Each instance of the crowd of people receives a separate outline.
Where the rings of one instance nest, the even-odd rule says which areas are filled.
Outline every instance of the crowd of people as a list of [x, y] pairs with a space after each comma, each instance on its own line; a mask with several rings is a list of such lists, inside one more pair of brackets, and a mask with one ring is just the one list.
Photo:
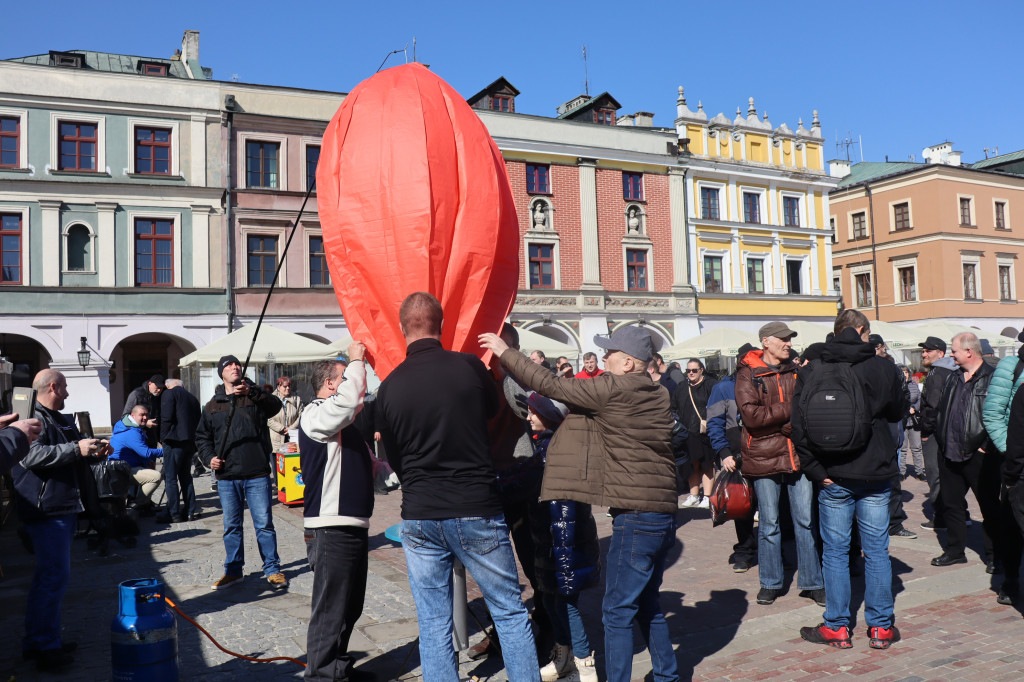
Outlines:
[[[575, 672], [585, 682], [597, 681], [594, 638], [602, 637], [606, 679], [629, 680], [638, 624], [657, 680], [679, 680], [669, 629], [658, 598], [668, 553], [676, 541], [678, 509], [711, 507], [715, 476], [738, 471], [757, 493], [751, 513], [733, 519], [736, 540], [729, 561], [734, 572], [758, 571], [757, 604], [769, 605], [784, 595], [783, 536], [794, 537], [798, 594], [824, 608], [821, 622], [800, 629], [803, 640], [843, 648], [852, 647], [851, 574], [863, 573], [866, 635], [871, 648], [886, 649], [898, 640], [888, 539], [917, 537], [903, 525], [901, 482], [910, 476], [928, 481], [924, 528], [937, 531], [944, 551], [930, 562], [939, 567], [967, 563], [967, 492], [973, 493], [980, 509], [985, 570], [1004, 574], [996, 601], [1007, 606], [1018, 600], [1024, 511], [1024, 351], [995, 363], [972, 332], [921, 343], [924, 377], [896, 363], [862, 312], [841, 311], [828, 338], [793, 351], [795, 332], [779, 320], [760, 327], [760, 348], [747, 344], [737, 352], [735, 372], [717, 379], [697, 357], [680, 366], [664, 362], [645, 330], [628, 326], [592, 341], [604, 354], [585, 353], [578, 374], [564, 356], [552, 365], [541, 351], [522, 355], [513, 325], [478, 339], [493, 363], [442, 347], [442, 305], [431, 295], [420, 291], [405, 298], [399, 314], [408, 354], [368, 401], [364, 343], [353, 341], [346, 359], [324, 360], [311, 369], [315, 399], [305, 406], [285, 376], [270, 390], [248, 381], [236, 356], [221, 357], [216, 370], [221, 382], [204, 406], [177, 380], [154, 376], [131, 393], [109, 441], [84, 436], [61, 411], [68, 396], [66, 378], [54, 369], [36, 375], [34, 418], [0, 417], [0, 465], [13, 474], [20, 517], [37, 558], [21, 652], [41, 669], [59, 669], [73, 662], [76, 644], [61, 639], [61, 603], [70, 575], [70, 549], [79, 514], [90, 507], [91, 466], [122, 472], [133, 486], [124, 511], [154, 515], [161, 482], [168, 502], [155, 520], [170, 524], [198, 518], [193, 476], [212, 469], [223, 518], [224, 572], [210, 587], [226, 589], [243, 581], [243, 510], [248, 506], [266, 581], [273, 590], [286, 589], [272, 513], [271, 452], [297, 440], [304, 481], [303, 517], [313, 583], [305, 678], [313, 680], [375, 679], [356, 667], [348, 644], [365, 599], [375, 476], [381, 464], [371, 450], [376, 442], [401, 482], [402, 544], [417, 612], [422, 676], [431, 681], [459, 680], [453, 637], [453, 567], [463, 565], [481, 589], [492, 625], [470, 656], [501, 655], [510, 679], [552, 682]], [[590, 622], [579, 610], [579, 593], [604, 581], [601, 623]], [[611, 517], [612, 539], [602, 557], [594, 515], [597, 509]], [[522, 597], [516, 559], [535, 593], [530, 610]]]

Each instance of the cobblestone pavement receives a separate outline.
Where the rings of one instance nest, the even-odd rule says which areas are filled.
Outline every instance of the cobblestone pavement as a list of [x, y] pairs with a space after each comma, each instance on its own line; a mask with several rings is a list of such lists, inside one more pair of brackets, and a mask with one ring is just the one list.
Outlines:
[[[680, 510], [678, 536], [661, 594], [684, 680], [811, 680], [855, 677], [872, 680], [1024, 680], [1024, 621], [1018, 608], [996, 605], [992, 581], [997, 587], [1002, 576], [987, 576], [977, 553], [981, 546], [980, 523], [971, 527], [969, 564], [940, 569], [928, 564], [941, 551], [934, 533], [920, 529], [923, 482], [906, 482], [907, 527], [921, 533], [920, 539], [893, 539], [891, 550], [897, 591], [897, 622], [905, 639], [887, 651], [869, 650], [861, 616], [854, 633], [854, 648], [846, 650], [808, 644], [799, 639], [798, 627], [820, 623], [822, 609], [797, 595], [795, 585], [772, 606], [759, 606], [752, 600], [759, 587], [756, 569], [735, 575], [725, 563], [735, 538], [730, 524], [713, 530], [706, 510]], [[144, 518], [138, 546], [131, 550], [112, 543], [110, 556], [101, 559], [79, 538], [73, 544], [73, 575], [64, 606], [64, 637], [80, 643], [75, 667], [60, 674], [43, 675], [19, 658], [22, 621], [34, 561], [21, 547], [12, 522], [0, 529], [0, 621], [5, 643], [0, 649], [0, 680], [110, 680], [110, 623], [117, 610], [117, 584], [127, 579], [158, 577], [168, 585], [168, 595], [230, 650], [253, 656], [288, 656], [303, 660], [312, 579], [305, 558], [300, 508], [274, 507], [280, 555], [291, 586], [287, 592], [273, 592], [262, 578], [251, 523], [246, 522], [247, 575], [243, 584], [226, 591], [211, 592], [209, 584], [223, 573], [220, 509], [208, 475], [196, 480], [203, 516], [200, 521], [166, 526]], [[401, 548], [383, 537], [384, 529], [399, 521], [400, 492], [378, 497], [370, 534], [370, 571], [365, 609], [351, 645], [362, 656], [360, 666], [384, 679], [419, 679], [416, 620]], [[180, 617], [177, 626], [182, 680], [272, 680], [301, 678], [301, 668], [292, 662], [251, 663], [226, 655]], [[600, 587], [584, 593], [581, 604], [603, 676]], [[500, 659], [469, 663], [462, 657], [462, 675], [505, 681]], [[634, 679], [650, 678], [650, 659], [638, 640], [633, 663]], [[611, 520], [598, 510], [598, 531], [606, 549]], [[483, 619], [483, 600], [470, 582], [471, 610]], [[482, 636], [471, 619], [471, 644]], [[863, 610], [855, 580], [855, 601]], [[972, 517], [981, 516], [971, 499]]]

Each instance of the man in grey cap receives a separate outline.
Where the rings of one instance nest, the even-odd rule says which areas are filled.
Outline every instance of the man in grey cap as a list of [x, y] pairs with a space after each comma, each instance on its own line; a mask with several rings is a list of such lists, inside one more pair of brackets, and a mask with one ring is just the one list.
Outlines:
[[633, 620], [637, 621], [650, 651], [655, 679], [668, 682], [679, 679], [676, 661], [659, 597], [667, 552], [675, 542], [676, 483], [674, 459], [670, 444], [673, 421], [668, 393], [645, 372], [655, 352], [649, 333], [632, 325], [618, 330], [609, 337], [595, 336], [594, 343], [605, 350], [605, 373], [590, 379], [558, 378], [509, 347], [495, 334], [480, 335], [481, 344], [495, 353], [504, 368], [540, 394], [568, 405], [570, 413], [550, 441], [540, 500], [567, 499], [611, 508], [613, 532], [605, 562], [606, 584], [603, 606], [606, 672], [609, 682], [629, 681], [633, 655]]

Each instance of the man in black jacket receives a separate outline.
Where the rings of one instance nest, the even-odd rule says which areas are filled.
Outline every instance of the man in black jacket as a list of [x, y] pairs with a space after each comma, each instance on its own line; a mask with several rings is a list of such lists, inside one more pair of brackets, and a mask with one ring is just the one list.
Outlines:
[[[982, 358], [980, 343], [976, 335], [966, 332], [953, 337], [951, 354], [959, 369], [946, 377], [936, 413], [934, 438], [938, 441], [939, 453], [940, 494], [943, 500], [948, 533], [945, 551], [931, 562], [935, 567], [966, 563], [966, 495], [968, 488], [973, 492], [983, 515], [984, 558], [988, 574], [995, 573], [1001, 556], [1002, 542], [999, 503], [999, 486], [1002, 455], [992, 444], [982, 423], [982, 411], [990, 380], [994, 371]], [[1013, 568], [1019, 569], [1019, 549], [1014, 560], [1013, 553], [1007, 553], [1006, 559], [1016, 564]], [[993, 541], [1000, 541], [1000, 548], [993, 548]]]
[[922, 364], [928, 373], [923, 385], [921, 400], [921, 435], [926, 477], [930, 488], [925, 501], [931, 505], [933, 515], [932, 519], [921, 523], [922, 527], [931, 530], [946, 529], [945, 512], [945, 507], [940, 493], [941, 487], [939, 477], [939, 448], [937, 440], [933, 438], [939, 401], [946, 378], [955, 370], [956, 366], [952, 359], [946, 357], [947, 346], [945, 341], [937, 337], [929, 336], [925, 341], [918, 344], [922, 349]]
[[[182, 384], [181, 379], [169, 379], [160, 398], [162, 419], [159, 425], [160, 439], [164, 446], [163, 469], [167, 499], [167, 509], [157, 516], [157, 521], [164, 523], [198, 519], [191, 467], [192, 458], [196, 453], [195, 436], [202, 410], [198, 401]], [[179, 508], [183, 500], [184, 509]]]
[[[1007, 429], [1006, 452], [1001, 474], [1005, 501], [1020, 532], [1024, 534], [1024, 391], [1017, 390], [1014, 395], [1010, 409]], [[1012, 567], [1008, 565], [1005, 579], [997, 598], [1000, 603], [1010, 605], [1019, 597], [1019, 579], [1015, 573], [1010, 573]], [[1008, 528], [1005, 531], [1009, 539], [1016, 536], [1018, 544], [1020, 535]], [[1009, 556], [1015, 549], [1011, 539], [1011, 544], [1005, 555]], [[1016, 548], [1017, 556], [1021, 553], [1019, 543]]]
[[[224, 524], [224, 541], [226, 553], [225, 574], [211, 586], [213, 590], [226, 589], [241, 580], [244, 563], [243, 540], [243, 505], [248, 504], [263, 565], [264, 575], [274, 590], [288, 587], [288, 580], [281, 571], [271, 507], [270, 475], [272, 470], [270, 459], [271, 447], [267, 420], [281, 410], [278, 398], [242, 377], [242, 365], [235, 356], [227, 355], [218, 360], [218, 372], [224, 383], [217, 388], [214, 396], [204, 408], [196, 433], [196, 442], [201, 458], [216, 474]], [[230, 432], [225, 439], [230, 416]]]
[[156, 447], [160, 437], [161, 403], [161, 395], [167, 386], [163, 375], [156, 374], [132, 391], [127, 398], [123, 411], [122, 417], [129, 415], [136, 405], [146, 405], [150, 418], [150, 428], [146, 428], [147, 446]]
[[[804, 473], [821, 487], [818, 497], [826, 602], [823, 624], [801, 628], [801, 636], [807, 641], [843, 648], [851, 648], [849, 551], [853, 520], [856, 515], [865, 562], [865, 615], [870, 647], [884, 649], [901, 638], [894, 624], [894, 603], [889, 552], [889, 502], [891, 482], [898, 472], [896, 448], [889, 425], [906, 417], [909, 407], [904, 391], [902, 375], [898, 376], [889, 360], [877, 355], [869, 341], [869, 320], [857, 310], [846, 309], [837, 317], [834, 327], [835, 338], [823, 346], [820, 360], [815, 360], [799, 370], [792, 414], [792, 439], [798, 450]], [[866, 445], [858, 450], [842, 453], [826, 453], [808, 434], [822, 427], [808, 419], [812, 399], [838, 401], [836, 394], [815, 389], [815, 374], [830, 369], [841, 372], [843, 367], [827, 368], [828, 364], [847, 365], [857, 386], [849, 386], [850, 395], [860, 394], [862, 414], [843, 415], [843, 420], [853, 424], [860, 422], [870, 429]]]

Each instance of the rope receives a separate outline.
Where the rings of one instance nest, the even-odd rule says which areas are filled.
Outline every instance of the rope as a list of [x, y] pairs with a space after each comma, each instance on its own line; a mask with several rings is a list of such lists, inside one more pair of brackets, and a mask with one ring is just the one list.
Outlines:
[[299, 665], [305, 668], [307, 664], [294, 658], [282, 656], [281, 657], [259, 658], [249, 656], [237, 653], [229, 650], [216, 641], [210, 633], [193, 619], [187, 615], [169, 598], [165, 596], [164, 601], [179, 614], [198, 629], [220, 650], [232, 656], [253, 662], [264, 663], [278, 661], [290, 661]]

